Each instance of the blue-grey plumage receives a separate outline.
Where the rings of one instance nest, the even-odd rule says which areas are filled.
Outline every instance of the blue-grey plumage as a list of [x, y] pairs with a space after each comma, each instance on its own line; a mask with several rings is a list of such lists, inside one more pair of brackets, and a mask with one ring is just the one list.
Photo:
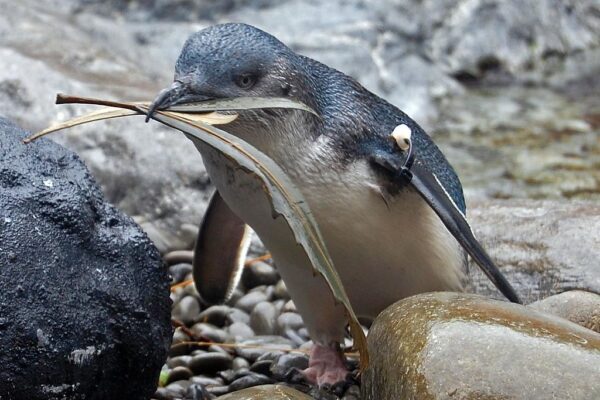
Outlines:
[[[242, 112], [226, 129], [257, 147], [281, 166], [303, 193], [313, 213], [354, 308], [358, 315], [373, 317], [394, 301], [417, 293], [439, 290], [461, 291], [466, 277], [466, 258], [463, 250], [433, 211], [413, 189], [405, 185], [385, 168], [386, 163], [401, 165], [404, 154], [390, 136], [396, 127], [404, 124], [410, 132], [419, 165], [435, 175], [458, 209], [464, 214], [465, 206], [460, 180], [442, 153], [419, 125], [397, 108], [365, 89], [353, 79], [312, 59], [297, 54], [274, 37], [254, 27], [242, 24], [223, 24], [202, 30], [188, 39], [177, 62], [174, 85], [160, 94], [152, 105], [149, 115], [156, 109], [205, 99], [255, 96], [266, 97], [288, 97], [306, 104], [315, 110], [321, 117], [299, 111], [266, 109]], [[343, 309], [335, 304], [324, 282], [313, 276], [310, 264], [287, 233], [281, 218], [273, 220], [270, 206], [260, 186], [218, 153], [205, 146], [199, 145], [207, 170], [220, 194], [231, 210], [255, 230], [269, 249], [297, 307], [303, 318], [316, 345], [306, 375], [318, 383], [332, 383], [342, 378], [345, 371], [339, 357], [332, 356], [331, 350], [342, 340], [346, 320]]]

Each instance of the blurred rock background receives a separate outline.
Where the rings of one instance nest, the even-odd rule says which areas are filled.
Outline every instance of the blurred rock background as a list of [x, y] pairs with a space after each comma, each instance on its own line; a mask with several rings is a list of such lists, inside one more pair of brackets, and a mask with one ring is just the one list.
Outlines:
[[[52, 105], [57, 92], [130, 100], [149, 100], [172, 80], [174, 62], [187, 35], [213, 23], [239, 21], [253, 24], [277, 36], [295, 50], [341, 70], [359, 80], [366, 87], [394, 103], [422, 124], [442, 147], [462, 178], [468, 201], [493, 198], [600, 199], [600, 103], [598, 74], [600, 70], [600, 7], [595, 0], [542, 0], [533, 2], [486, 0], [334, 0], [325, 2], [301, 0], [175, 0], [122, 0], [12, 1], [0, 0], [0, 114], [33, 131], [78, 113], [77, 107]], [[141, 118], [105, 122], [55, 135], [54, 139], [79, 153], [97, 177], [109, 200], [136, 218], [163, 251], [189, 246], [206, 205], [210, 184], [199, 155], [184, 137], [153, 124], [145, 126]]]

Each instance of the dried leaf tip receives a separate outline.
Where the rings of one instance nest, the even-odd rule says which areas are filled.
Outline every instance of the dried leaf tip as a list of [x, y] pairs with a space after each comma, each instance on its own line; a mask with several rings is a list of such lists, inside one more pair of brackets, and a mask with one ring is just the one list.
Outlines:
[[391, 134], [391, 136], [396, 142], [396, 143], [401, 150], [405, 151], [409, 150], [412, 132], [410, 128], [405, 124], [399, 124], [394, 130]]

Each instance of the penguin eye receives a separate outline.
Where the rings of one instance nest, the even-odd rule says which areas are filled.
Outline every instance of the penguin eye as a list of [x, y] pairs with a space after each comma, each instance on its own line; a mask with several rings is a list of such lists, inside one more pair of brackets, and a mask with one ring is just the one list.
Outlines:
[[254, 75], [248, 74], [243, 74], [238, 76], [236, 80], [236, 84], [241, 88], [246, 90], [251, 88], [256, 82], [256, 78]]

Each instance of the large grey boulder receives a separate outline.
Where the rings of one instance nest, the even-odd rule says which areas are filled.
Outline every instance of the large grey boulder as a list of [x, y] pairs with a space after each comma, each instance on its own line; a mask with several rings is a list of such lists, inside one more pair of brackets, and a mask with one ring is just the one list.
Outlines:
[[370, 364], [362, 378], [362, 400], [401, 399], [484, 399], [488, 400], [519, 399], [543, 400], [552, 398], [583, 400], [600, 398], [600, 334], [553, 315], [538, 312], [528, 307], [487, 299], [480, 296], [440, 292], [414, 296], [391, 305], [378, 316], [371, 327], [368, 338]]
[[[513, 284], [524, 301], [528, 303], [568, 290], [577, 289], [600, 293], [600, 207], [596, 202], [519, 200], [514, 199], [479, 202], [469, 211], [468, 216], [476, 235], [508, 279]], [[486, 277], [473, 262], [470, 266], [471, 289], [480, 294], [501, 298]]]
[[153, 392], [171, 340], [169, 280], [158, 251], [133, 220], [106, 202], [99, 188], [77, 155], [46, 139], [25, 146], [21, 140], [29, 133], [0, 117], [0, 364], [0, 399], [23, 400], [46, 399], [147, 399]]

